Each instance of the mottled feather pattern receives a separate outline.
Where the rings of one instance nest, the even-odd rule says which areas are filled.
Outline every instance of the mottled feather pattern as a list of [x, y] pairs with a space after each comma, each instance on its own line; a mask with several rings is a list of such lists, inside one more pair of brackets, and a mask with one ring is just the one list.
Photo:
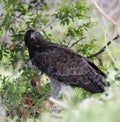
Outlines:
[[[58, 81], [61, 82], [65, 83], [66, 85], [70, 85], [74, 87], [74, 86], [81, 87], [88, 91], [92, 93], [99, 93], [104, 91], [106, 85], [107, 87], [108, 85], [107, 83], [103, 81], [105, 79], [106, 75], [100, 70], [98, 68], [96, 65], [86, 58], [73, 51], [73, 50], [65, 46], [63, 46], [50, 42], [46, 41], [42, 36], [41, 34], [36, 33], [36, 31], [31, 32], [27, 31], [25, 35], [25, 42], [28, 48], [30, 57], [30, 58], [35, 66], [36, 65], [37, 68], [44, 73], [49, 77], [53, 78]], [[35, 37], [33, 38], [31, 39], [30, 37], [30, 33], [32, 33], [32, 37]], [[33, 39], [33, 43], [29, 40], [31, 40]], [[29, 37], [28, 35], [29, 33]]]
[[[71, 85], [81, 87], [86, 89], [91, 92], [94, 91], [94, 88], [99, 89], [95, 92], [99, 92], [104, 90], [104, 86], [107, 84], [101, 83], [100, 85], [99, 81], [102, 82], [102, 80], [104, 77], [98, 70], [97, 73], [95, 68], [94, 70], [85, 59], [85, 58], [79, 55], [73, 51], [69, 49], [69, 51], [67, 47], [62, 47], [58, 45], [55, 44], [52, 48], [54, 49], [52, 51], [51, 46], [46, 46], [50, 44], [44, 45], [47, 49], [45, 52], [43, 47], [43, 51], [39, 52], [39, 50], [33, 58], [34, 62], [38, 68], [40, 70], [48, 75], [48, 76], [53, 77], [57, 80], [61, 82], [63, 82], [69, 85]], [[49, 43], [51, 44], [50, 41]], [[92, 85], [92, 89], [91, 87]], [[87, 88], [88, 87], [90, 88]]]

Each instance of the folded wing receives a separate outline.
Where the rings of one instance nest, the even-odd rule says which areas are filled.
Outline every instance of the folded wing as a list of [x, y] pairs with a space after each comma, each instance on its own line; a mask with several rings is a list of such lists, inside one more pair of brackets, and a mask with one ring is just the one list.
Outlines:
[[98, 93], [103, 92], [105, 88], [107, 85], [107, 83], [103, 81], [105, 77], [105, 75], [102, 71], [98, 69], [96, 65], [95, 65], [87, 59], [76, 53], [70, 49], [66, 47], [62, 47], [58, 45], [49, 46], [50, 46], [45, 48], [47, 49], [43, 49], [43, 51], [38, 52], [36, 56], [33, 59], [34, 64], [43, 72], [50, 77], [51, 77], [61, 82], [63, 82], [66, 84], [83, 88], [92, 93]]

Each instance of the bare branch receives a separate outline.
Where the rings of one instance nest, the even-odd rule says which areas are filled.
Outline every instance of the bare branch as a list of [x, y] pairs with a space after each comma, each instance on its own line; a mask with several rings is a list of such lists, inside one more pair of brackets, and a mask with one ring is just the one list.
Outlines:
[[94, 0], [91, 0], [92, 2], [101, 14], [106, 18], [113, 24], [116, 26], [120, 27], [120, 24], [118, 23], [107, 15], [100, 7]]
[[119, 38], [119, 35], [118, 35], [112, 39], [112, 41], [110, 41], [102, 48], [96, 53], [87, 57], [88, 58], [92, 58], [97, 56], [105, 51], [106, 47], [110, 45], [111, 43], [111, 42]]

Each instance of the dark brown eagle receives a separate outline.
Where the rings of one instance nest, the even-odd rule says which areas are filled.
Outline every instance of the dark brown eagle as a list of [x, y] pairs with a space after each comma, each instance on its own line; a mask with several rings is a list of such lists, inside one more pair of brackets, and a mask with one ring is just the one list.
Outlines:
[[34, 30], [28, 30], [25, 34], [24, 38], [26, 46], [28, 47], [30, 61], [29, 62], [32, 68], [39, 70], [44, 73], [50, 78], [51, 82], [51, 96], [56, 98], [62, 91], [66, 92], [66, 88], [68, 90], [75, 88], [73, 87], [79, 87], [84, 89], [92, 93], [100, 93], [104, 92], [106, 86], [108, 86], [108, 82], [104, 82], [104, 80], [106, 76], [96, 65], [86, 58], [73, 51], [73, 50], [65, 46], [46, 41], [46, 40], [38, 31]]

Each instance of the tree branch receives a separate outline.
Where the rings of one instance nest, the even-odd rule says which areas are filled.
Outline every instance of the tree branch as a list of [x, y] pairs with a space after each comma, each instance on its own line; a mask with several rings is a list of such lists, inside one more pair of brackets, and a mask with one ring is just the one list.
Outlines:
[[[78, 26], [78, 29], [80, 29], [85, 26], [86, 23], [83, 24]], [[62, 44], [66, 38], [67, 36], [68, 38], [68, 31], [67, 33], [64, 37], [61, 43]], [[69, 41], [68, 40], [68, 45], [67, 45], [69, 48], [70, 43], [74, 37], [71, 37]], [[81, 40], [80, 38], [78, 42]], [[72, 47], [74, 46], [70, 46], [70, 48]], [[72, 43], [72, 45], [73, 45], [73, 44]]]
[[78, 44], [78, 42], [86, 38], [87, 37], [82, 37], [79, 39], [70, 46], [71, 49], [74, 45]]
[[113, 41], [119, 38], [119, 35], [118, 35], [112, 39], [112, 41], [110, 41], [102, 48], [96, 53], [87, 57], [87, 58], [91, 58], [95, 57], [100, 54], [104, 52], [107, 46], [109, 46], [111, 43]]
[[106, 18], [114, 25], [120, 27], [120, 24], [118, 23], [107, 15], [100, 7], [97, 3], [98, 2], [96, 2], [93, 0], [91, 0], [92, 2], [100, 13]]
[[54, 18], [50, 23], [43, 28], [41, 29], [44, 30], [50, 26], [54, 21], [55, 23], [56, 18]]

